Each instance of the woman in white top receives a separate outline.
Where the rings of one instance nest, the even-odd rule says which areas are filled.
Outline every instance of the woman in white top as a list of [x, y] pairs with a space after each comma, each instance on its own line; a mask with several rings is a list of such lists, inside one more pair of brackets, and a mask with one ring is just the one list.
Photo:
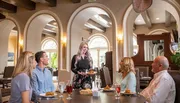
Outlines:
[[128, 57], [124, 57], [119, 64], [120, 64], [119, 73], [120, 73], [122, 74], [118, 76], [121, 76], [118, 78], [122, 78], [122, 80], [120, 84], [121, 84], [121, 92], [125, 92], [125, 90], [129, 90], [133, 93], [136, 93], [136, 79], [135, 72], [134, 63], [132, 59], [133, 58]]

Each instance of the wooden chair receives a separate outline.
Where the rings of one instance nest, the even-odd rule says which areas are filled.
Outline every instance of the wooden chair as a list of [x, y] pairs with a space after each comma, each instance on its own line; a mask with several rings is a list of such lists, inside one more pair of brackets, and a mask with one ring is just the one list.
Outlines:
[[136, 76], [136, 91], [137, 93], [140, 92], [140, 81], [139, 68], [135, 68]]
[[10, 92], [11, 94], [10, 88], [5, 88], [7, 89], [0, 89], [0, 103], [5, 103], [9, 101], [10, 97]]
[[180, 97], [179, 99], [180, 95], [180, 71], [178, 70], [168, 70], [168, 73], [171, 75], [174, 80], [176, 88], [176, 95], [175, 102], [173, 103], [180, 103]]
[[11, 86], [8, 84], [11, 83], [12, 74], [14, 70], [14, 66], [7, 66], [9, 67], [5, 67], [4, 71], [3, 78], [0, 78], [0, 84], [3, 84], [3, 88]]
[[108, 67], [104, 66], [103, 69], [104, 76], [105, 80], [105, 84], [107, 85], [111, 85], [112, 83], [111, 84], [111, 79]]
[[[141, 90], [142, 89], [146, 88], [149, 84], [150, 81], [147, 77], [151, 78], [149, 76], [149, 67], [147, 66], [137, 66], [134, 68], [138, 69], [138, 72], [139, 76], [138, 76], [140, 80], [139, 79], [140, 84], [139, 82], [140, 86]], [[143, 73], [143, 77], [141, 77], [141, 75], [139, 74]], [[142, 78], [145, 77], [147, 78], [147, 80]], [[136, 75], [136, 77], [137, 77], [137, 76]]]

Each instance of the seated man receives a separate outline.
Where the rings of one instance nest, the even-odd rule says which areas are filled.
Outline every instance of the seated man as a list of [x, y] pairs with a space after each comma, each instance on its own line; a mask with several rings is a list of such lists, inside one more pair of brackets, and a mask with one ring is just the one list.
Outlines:
[[50, 71], [51, 70], [47, 70], [49, 69], [45, 67], [48, 65], [48, 59], [47, 54], [43, 51], [39, 51], [41, 52], [37, 52], [35, 55], [36, 62], [38, 63], [35, 69], [33, 70], [32, 75], [32, 83], [33, 95], [34, 93], [37, 97], [38, 96], [42, 93], [50, 92], [55, 90], [52, 79], [52, 75]]
[[176, 92], [175, 88], [175, 84], [173, 79], [169, 74], [167, 71], [168, 67], [169, 67], [169, 63], [166, 57], [162, 56], [157, 56], [159, 57], [156, 57], [152, 64], [152, 72], [155, 72], [154, 77], [147, 88], [144, 89], [140, 94], [144, 96], [148, 102], [153, 103], [174, 103], [175, 99], [175, 94], [176, 96], [175, 90]]

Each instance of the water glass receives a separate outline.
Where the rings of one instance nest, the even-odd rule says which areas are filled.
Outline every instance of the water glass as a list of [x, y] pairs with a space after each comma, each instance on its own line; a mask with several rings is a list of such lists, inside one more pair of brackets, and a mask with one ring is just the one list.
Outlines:
[[96, 85], [99, 90], [101, 87], [101, 79], [99, 75], [96, 75], [95, 80], [95, 87]]
[[144, 77], [143, 76], [143, 72], [140, 72], [140, 78]]
[[58, 86], [59, 85], [60, 96], [58, 96], [62, 98], [63, 97], [63, 93], [65, 88], [65, 82], [59, 82]]

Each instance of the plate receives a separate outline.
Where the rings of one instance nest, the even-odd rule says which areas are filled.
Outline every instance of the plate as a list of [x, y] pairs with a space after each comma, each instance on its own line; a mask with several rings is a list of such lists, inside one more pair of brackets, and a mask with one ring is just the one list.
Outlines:
[[137, 93], [129, 93], [121, 92], [122, 95], [135, 95]]
[[94, 75], [98, 72], [92, 72], [94, 73], [87, 72], [88, 75]]
[[46, 98], [51, 97], [53, 97], [57, 95], [55, 92], [54, 95], [50, 95], [46, 96], [46, 93], [43, 93], [39, 95], [42, 97], [48, 97]]
[[103, 92], [114, 92], [116, 90], [113, 88], [109, 88], [111, 89], [103, 89]]

